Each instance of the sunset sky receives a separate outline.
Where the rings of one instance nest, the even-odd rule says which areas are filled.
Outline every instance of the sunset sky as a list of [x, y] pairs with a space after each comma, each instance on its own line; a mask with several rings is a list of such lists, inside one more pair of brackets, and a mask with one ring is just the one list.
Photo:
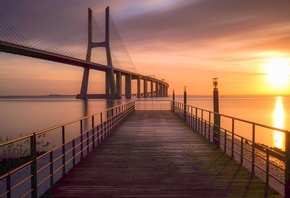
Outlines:
[[[174, 89], [177, 94], [182, 94], [184, 85], [190, 95], [212, 95], [212, 78], [219, 77], [219, 90], [221, 95], [282, 94], [290, 94], [290, 1], [270, 0], [242, 0], [238, 1], [226, 0], [60, 0], [27, 0], [23, 1], [11, 0], [0, 0], [0, 12], [22, 35], [32, 45], [43, 38], [50, 32], [56, 35], [67, 34], [71, 37], [86, 36], [87, 14], [87, 7], [92, 8], [94, 17], [102, 27], [105, 7], [110, 6], [111, 15], [135, 66], [138, 72], [145, 75], [152, 75], [169, 83], [169, 94]], [[78, 94], [80, 89], [83, 69], [66, 65], [9, 54], [0, 52], [0, 95], [31, 95], [54, 94]], [[92, 72], [90, 80], [90, 92], [100, 92], [104, 77], [97, 72]], [[67, 28], [79, 25], [80, 28], [76, 31]], [[86, 48], [86, 42], [82, 45]]]

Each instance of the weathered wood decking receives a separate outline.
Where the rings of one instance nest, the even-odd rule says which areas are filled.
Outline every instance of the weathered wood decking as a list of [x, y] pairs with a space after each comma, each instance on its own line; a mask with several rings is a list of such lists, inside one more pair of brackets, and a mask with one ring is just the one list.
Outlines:
[[56, 184], [54, 188], [46, 193], [43, 197], [245, 197], [249, 196], [256, 197], [282, 197], [271, 188], [267, 188], [263, 182], [256, 177], [252, 177], [250, 173], [216, 147], [190, 128], [176, 117], [171, 111], [135, 111], [126, 120], [114, 133], [71, 170]]

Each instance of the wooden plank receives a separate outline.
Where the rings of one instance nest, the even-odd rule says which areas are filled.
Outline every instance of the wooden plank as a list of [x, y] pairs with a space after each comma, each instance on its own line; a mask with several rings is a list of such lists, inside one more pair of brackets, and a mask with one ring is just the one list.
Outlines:
[[260, 197], [281, 197], [278, 193], [271, 188], [267, 188], [264, 183], [232, 159], [199, 134], [195, 132], [179, 119], [170, 111], [134, 111], [111, 136], [100, 145], [70, 171], [61, 179], [57, 182], [53, 189], [48, 191], [43, 197], [142, 197], [226, 197], [230, 196], [243, 197], [247, 196]]

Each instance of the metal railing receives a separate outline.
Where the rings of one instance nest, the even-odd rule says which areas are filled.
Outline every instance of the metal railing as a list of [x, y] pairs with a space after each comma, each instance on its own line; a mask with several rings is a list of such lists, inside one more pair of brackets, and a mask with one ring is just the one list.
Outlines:
[[[263, 180], [287, 198], [290, 193], [289, 164], [290, 154], [287, 145], [290, 145], [290, 140], [289, 131], [268, 126], [217, 113], [203, 109], [168, 100], [138, 100], [108, 109], [100, 113], [89, 116], [29, 135], [10, 141], [0, 144], [0, 149], [11, 149], [15, 147], [14, 145], [28, 145], [27, 160], [20, 165], [4, 175], [0, 176], [0, 197], [38, 197], [52, 187], [54, 183], [58, 180], [110, 134], [126, 116], [135, 110], [171, 110], [181, 117], [189, 126], [222, 149], [222, 150]], [[259, 136], [263, 135], [264, 130], [273, 130], [281, 132], [285, 135], [286, 152], [278, 152], [267, 146], [259, 143]], [[39, 139], [46, 134], [54, 134], [54, 140], [55, 144], [51, 149], [43, 150], [43, 145]], [[243, 123], [244, 130], [248, 130], [248, 136], [241, 135], [238, 133]], [[214, 125], [214, 115], [218, 115], [221, 120], [220, 126]], [[71, 137], [71, 131], [78, 131], [76, 137]]]
[[[135, 104], [134, 101], [114, 107], [100, 113], [88, 116], [54, 127], [41, 131], [10, 141], [0, 144], [0, 148], [4, 152], [6, 148], [11, 153], [11, 149], [18, 147], [18, 145], [27, 145], [27, 152], [22, 152], [23, 155], [28, 155], [21, 158], [26, 159], [22, 164], [0, 177], [0, 197], [38, 197], [52, 187], [54, 183], [64, 175], [94, 148], [104, 140], [120, 123], [128, 115], [135, 109]], [[48, 150], [43, 150], [40, 139], [45, 134], [54, 134], [54, 144], [59, 143]], [[77, 131], [77, 137], [70, 138], [70, 131]]]
[[[172, 101], [171, 106], [172, 104], [171, 110], [177, 114], [191, 127], [213, 143], [217, 142], [217, 146], [221, 148], [226, 153], [261, 179], [280, 193], [286, 197], [290, 197], [290, 190], [289, 186], [290, 178], [290, 173], [289, 160], [290, 158], [288, 145], [290, 145], [290, 140], [289, 131], [237, 118], [217, 113], [188, 105], [184, 105], [183, 103]], [[265, 133], [265, 131], [276, 131], [282, 133], [285, 137], [285, 141], [286, 151], [278, 151], [256, 140], [260, 139]], [[219, 126], [214, 125], [214, 115], [218, 115], [221, 122]], [[243, 130], [249, 135], [243, 136], [237, 132]]]
[[135, 110], [170, 110], [171, 108], [171, 101], [169, 100], [144, 100], [140, 99], [142, 100], [136, 100], [135, 103]]

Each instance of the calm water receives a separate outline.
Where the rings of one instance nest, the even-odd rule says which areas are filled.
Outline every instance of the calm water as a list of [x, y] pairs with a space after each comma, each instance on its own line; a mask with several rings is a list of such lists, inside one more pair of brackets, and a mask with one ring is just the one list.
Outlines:
[[[89, 101], [78, 100], [71, 96], [59, 96], [55, 97], [33, 97], [10, 98], [0, 99], [0, 132], [3, 142], [8, 138], [16, 138], [20, 136], [32, 133], [79, 118], [99, 112], [115, 105], [130, 101], [125, 99], [119, 100], [87, 100]], [[230, 97], [220, 96], [220, 113], [247, 120], [272, 126], [279, 128], [290, 129], [289, 117], [290, 109], [290, 96], [256, 96]], [[189, 105], [191, 105], [209, 110], [212, 110], [212, 97], [189, 96], [187, 101]], [[261, 135], [268, 140], [263, 142], [272, 146], [273, 142], [282, 141], [273, 132]], [[176, 101], [183, 101], [183, 97], [176, 97]], [[273, 145], [278, 147], [280, 145]]]

